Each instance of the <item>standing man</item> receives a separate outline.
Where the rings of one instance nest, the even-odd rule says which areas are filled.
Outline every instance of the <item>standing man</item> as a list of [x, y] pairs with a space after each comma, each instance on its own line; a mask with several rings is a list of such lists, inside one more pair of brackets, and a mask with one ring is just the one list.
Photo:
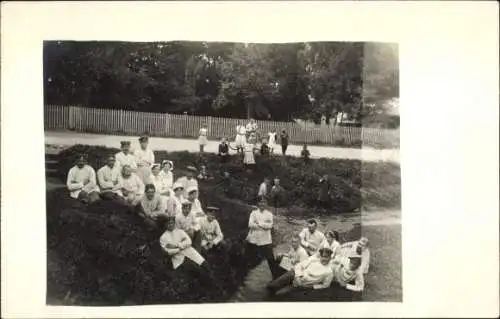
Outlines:
[[[266, 200], [260, 200], [257, 209], [251, 212], [248, 225], [249, 231], [246, 239], [247, 243], [247, 255], [250, 260], [250, 265], [253, 266], [265, 258], [270, 266], [273, 263], [274, 259], [271, 230], [273, 227], [273, 215], [269, 210], [265, 209], [266, 205]], [[274, 267], [270, 267], [271, 271], [274, 272]]]
[[287, 132], [283, 129], [280, 135], [280, 138], [282, 150], [282, 155], [285, 156], [286, 154], [287, 149], [289, 144], [289, 136]]
[[101, 198], [104, 199], [111, 200], [120, 198], [121, 180], [120, 176], [121, 174], [119, 167], [117, 167], [114, 155], [109, 155], [107, 159], [107, 164], [98, 170], [97, 174], [97, 178], [101, 191]]
[[135, 157], [132, 153], [130, 149], [130, 145], [131, 145], [130, 141], [122, 141], [120, 142], [121, 146], [121, 151], [116, 154], [115, 156], [116, 162], [116, 166], [120, 171], [123, 166], [128, 165], [134, 172], [137, 168], [137, 166]]
[[87, 157], [84, 155], [80, 155], [76, 161], [76, 165], [71, 168], [68, 174], [66, 183], [67, 187], [70, 192], [70, 197], [77, 199], [84, 203], [95, 202], [99, 197], [99, 187], [97, 186], [96, 175], [95, 170], [91, 166], [87, 164]]
[[137, 174], [141, 179], [143, 183], [147, 183], [151, 173], [151, 168], [155, 161], [155, 157], [153, 151], [148, 147], [149, 143], [149, 139], [146, 135], [139, 138], [140, 148], [134, 152], [135, 157], [137, 165]]
[[309, 255], [312, 255], [316, 253], [326, 239], [325, 235], [321, 232], [317, 230], [317, 221], [311, 218], [308, 222], [308, 226], [302, 230], [299, 234], [300, 239], [302, 247], [306, 250]]

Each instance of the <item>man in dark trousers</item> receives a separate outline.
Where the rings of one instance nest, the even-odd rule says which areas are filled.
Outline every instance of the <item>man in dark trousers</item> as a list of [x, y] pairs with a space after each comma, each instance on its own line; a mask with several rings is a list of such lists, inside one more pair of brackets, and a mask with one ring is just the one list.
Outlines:
[[289, 136], [286, 131], [287, 130], [282, 130], [281, 135], [280, 133], [280, 138], [282, 150], [283, 157], [284, 155], [285, 157], [289, 142]]

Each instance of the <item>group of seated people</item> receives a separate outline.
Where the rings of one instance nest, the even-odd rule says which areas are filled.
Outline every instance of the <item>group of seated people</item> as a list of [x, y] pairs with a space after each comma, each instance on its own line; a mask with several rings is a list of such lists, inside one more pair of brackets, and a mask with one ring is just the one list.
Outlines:
[[[206, 252], [225, 249], [224, 236], [216, 217], [217, 207], [208, 207], [203, 209], [199, 199], [198, 181], [195, 177], [196, 168], [188, 167], [189, 173], [174, 182], [173, 163], [167, 160], [159, 164], [154, 163], [154, 154], [147, 147], [147, 138], [140, 138], [141, 149], [133, 154], [130, 150], [130, 142], [121, 142], [122, 151], [115, 155], [108, 156], [106, 165], [98, 170], [97, 175], [84, 156], [80, 156], [75, 166], [69, 170], [67, 185], [71, 197], [87, 203], [100, 199], [121, 201], [144, 219], [145, 224], [163, 232], [159, 240], [162, 249], [170, 256], [173, 269], [181, 267], [194, 272], [209, 284], [218, 287], [210, 272], [204, 256]], [[325, 235], [317, 229], [317, 221], [310, 220], [307, 227], [292, 238], [290, 250], [285, 254], [276, 254], [273, 248], [273, 241], [271, 231], [274, 227], [272, 213], [268, 210], [266, 196], [261, 196], [255, 209], [250, 213], [245, 251], [247, 256], [266, 259], [274, 279], [267, 285], [271, 295], [286, 286], [320, 289], [329, 287], [334, 282], [350, 291], [362, 291], [364, 287], [364, 275], [368, 272], [369, 260], [368, 240], [364, 237], [355, 242], [340, 244], [338, 233], [329, 231]], [[198, 178], [207, 178], [205, 170]]]
[[362, 237], [357, 241], [340, 244], [339, 235], [336, 231], [328, 231], [325, 235], [317, 229], [317, 220], [308, 220], [308, 227], [303, 229], [300, 233], [293, 236], [289, 252], [277, 256], [271, 264], [279, 270], [274, 270], [273, 280], [266, 286], [272, 295], [286, 286], [319, 289], [328, 288], [333, 283], [353, 292], [361, 292], [364, 288], [364, 275], [368, 274], [370, 258], [367, 237]]

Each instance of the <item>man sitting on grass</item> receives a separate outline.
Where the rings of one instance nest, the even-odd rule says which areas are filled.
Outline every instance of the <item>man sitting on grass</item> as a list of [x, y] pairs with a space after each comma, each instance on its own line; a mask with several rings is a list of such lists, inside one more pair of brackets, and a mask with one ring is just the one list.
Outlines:
[[108, 200], [116, 200], [120, 198], [121, 180], [121, 173], [119, 168], [116, 164], [115, 155], [109, 155], [107, 159], [107, 164], [98, 170], [97, 174], [97, 178], [101, 191], [101, 198]]
[[301, 243], [302, 247], [306, 250], [309, 255], [312, 255], [316, 253], [326, 239], [323, 233], [317, 230], [317, 221], [311, 218], [308, 222], [308, 226], [302, 230], [299, 234], [300, 240], [301, 238]]
[[184, 231], [190, 236], [193, 246], [197, 251], [201, 251], [201, 241], [200, 226], [197, 221], [194, 214], [191, 213], [191, 205], [192, 205], [190, 201], [185, 198], [182, 202], [182, 213], [175, 216], [176, 218], [176, 227]]
[[91, 166], [87, 164], [87, 159], [85, 155], [80, 155], [76, 161], [76, 165], [71, 168], [68, 174], [67, 179], [67, 187], [70, 192], [70, 196], [75, 199], [77, 199], [84, 203], [90, 203], [95, 201], [99, 199], [99, 187], [97, 186], [96, 175], [95, 170]]
[[166, 216], [166, 209], [164, 205], [164, 202], [159, 194], [156, 193], [155, 185], [151, 184], [147, 184], [145, 187], [145, 194], [142, 198], [139, 205], [137, 206], [139, 215], [144, 218], [147, 225], [151, 227], [156, 227], [156, 222], [159, 216]]
[[361, 237], [358, 241], [348, 242], [341, 245], [341, 251], [344, 252], [344, 255], [356, 254], [360, 255], [361, 261], [360, 269], [362, 270], [363, 274], [367, 274], [369, 270], [370, 258], [370, 251], [368, 247], [368, 239], [365, 237]]
[[219, 224], [216, 218], [215, 219], [215, 214], [219, 209], [215, 207], [207, 207], [206, 209], [207, 213], [205, 218], [201, 222], [201, 239], [202, 237], [201, 245], [204, 250], [208, 251], [214, 249], [219, 250], [223, 244], [224, 237]]
[[159, 239], [160, 247], [171, 257], [172, 266], [174, 270], [181, 269], [190, 273], [199, 278], [203, 284], [213, 288], [216, 291], [221, 292], [221, 289], [211, 274], [208, 264], [200, 253], [193, 248], [191, 239], [186, 232], [176, 227], [176, 218], [172, 216], [165, 217], [161, 216], [158, 221], [159, 225], [162, 229], [166, 229]]
[[130, 166], [124, 165], [122, 169], [121, 184], [121, 193], [125, 199], [127, 203], [132, 206], [136, 206], [140, 201], [144, 193], [144, 185], [142, 181], [136, 174], [132, 172]]
[[275, 276], [279, 277], [288, 271], [292, 270], [296, 265], [305, 260], [309, 258], [309, 257], [306, 251], [300, 244], [300, 236], [296, 235], [292, 237], [290, 250], [284, 254], [278, 255], [276, 259], [276, 264], [272, 267], [277, 267], [274, 272]]
[[320, 257], [312, 256], [298, 264], [289, 271], [269, 283], [267, 286], [270, 295], [274, 295], [277, 291], [290, 285], [294, 288], [304, 288], [321, 289], [328, 288], [333, 280], [334, 276], [330, 262], [332, 251], [328, 248], [319, 249]]

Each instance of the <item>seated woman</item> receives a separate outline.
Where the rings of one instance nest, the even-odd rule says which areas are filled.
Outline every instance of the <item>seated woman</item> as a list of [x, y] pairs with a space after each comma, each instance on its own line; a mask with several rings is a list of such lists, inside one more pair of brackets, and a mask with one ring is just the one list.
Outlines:
[[370, 260], [370, 251], [368, 247], [368, 239], [365, 237], [361, 237], [358, 241], [348, 242], [341, 245], [340, 250], [344, 256], [356, 253], [361, 256], [361, 263], [360, 267], [363, 273], [363, 274], [367, 274], [369, 270]]
[[155, 186], [156, 192], [159, 195], [163, 202], [163, 204], [166, 208], [168, 197], [170, 197], [171, 189], [166, 185], [165, 180], [161, 173], [161, 165], [156, 163], [154, 163], [151, 170], [150, 183], [151, 183]]
[[201, 235], [201, 247], [205, 250], [209, 250], [213, 249], [218, 250], [222, 247], [224, 237], [219, 224], [215, 217], [215, 214], [219, 209], [215, 207], [207, 207], [207, 212], [206, 217], [202, 220], [200, 225]]
[[72, 198], [77, 199], [85, 203], [93, 202], [99, 199], [99, 187], [97, 186], [96, 175], [95, 170], [91, 166], [87, 164], [87, 159], [85, 155], [80, 155], [76, 161], [76, 165], [71, 168], [68, 174], [66, 184]]
[[168, 198], [167, 203], [167, 214], [170, 216], [176, 216], [182, 214], [182, 203], [184, 199], [183, 195], [184, 191], [182, 184], [176, 183], [173, 186], [173, 194]]
[[295, 288], [302, 288], [323, 289], [329, 287], [332, 281], [334, 276], [331, 264], [330, 265], [332, 251], [328, 248], [321, 248], [319, 251], [321, 257], [312, 256], [298, 264], [289, 271], [272, 281], [266, 286], [270, 294], [273, 295], [279, 290], [288, 286], [291, 286]]
[[353, 292], [359, 292], [363, 291], [364, 287], [364, 276], [363, 272], [361, 268], [361, 263], [362, 257], [356, 253], [352, 253], [347, 256], [342, 256], [334, 259], [331, 264], [333, 270], [334, 276], [334, 282], [339, 286]]
[[121, 173], [119, 168], [116, 164], [115, 155], [109, 155], [107, 159], [107, 164], [101, 168], [97, 172], [97, 178], [101, 191], [100, 195], [102, 199], [111, 200], [116, 200], [121, 198], [120, 194], [121, 184], [121, 179], [120, 177]]
[[187, 190], [188, 198], [187, 196], [188, 201], [191, 203], [191, 213], [199, 224], [206, 216], [205, 212], [203, 211], [202, 206], [198, 198], [198, 189], [194, 187], [192, 187]]
[[136, 206], [141, 200], [144, 193], [144, 185], [142, 181], [136, 174], [132, 172], [132, 170], [129, 165], [124, 165], [122, 169], [121, 184], [121, 194], [129, 205]]
[[164, 202], [156, 191], [154, 184], [147, 184], [145, 187], [145, 194], [142, 198], [139, 205], [137, 206], [139, 215], [143, 217], [148, 226], [154, 227], [156, 226], [156, 222], [159, 216], [166, 216], [166, 207], [164, 206]]
[[192, 241], [194, 247], [197, 251], [201, 251], [201, 239], [200, 226], [195, 217], [191, 212], [191, 202], [185, 198], [182, 202], [182, 213], [175, 216], [176, 218], [176, 227], [186, 232], [190, 237]]
[[161, 174], [163, 180], [163, 184], [169, 189], [172, 189], [174, 184], [174, 176], [173, 171], [174, 165], [172, 161], [168, 160], [164, 160], [161, 165], [161, 169], [160, 176]]
[[193, 248], [191, 239], [186, 232], [176, 227], [177, 222], [175, 217], [171, 216], [161, 216], [158, 221], [160, 227], [167, 230], [161, 235], [159, 240], [161, 248], [170, 256], [172, 264], [173, 270], [182, 269], [191, 273], [202, 280], [204, 284], [211, 286], [215, 289], [220, 289], [212, 276], [208, 265], [204, 258]]
[[278, 276], [278, 277], [291, 270], [298, 264], [309, 258], [309, 256], [304, 248], [300, 244], [300, 236], [296, 235], [292, 237], [290, 250], [287, 253], [278, 255], [276, 259], [276, 265], [273, 267], [277, 267], [273, 273]]

